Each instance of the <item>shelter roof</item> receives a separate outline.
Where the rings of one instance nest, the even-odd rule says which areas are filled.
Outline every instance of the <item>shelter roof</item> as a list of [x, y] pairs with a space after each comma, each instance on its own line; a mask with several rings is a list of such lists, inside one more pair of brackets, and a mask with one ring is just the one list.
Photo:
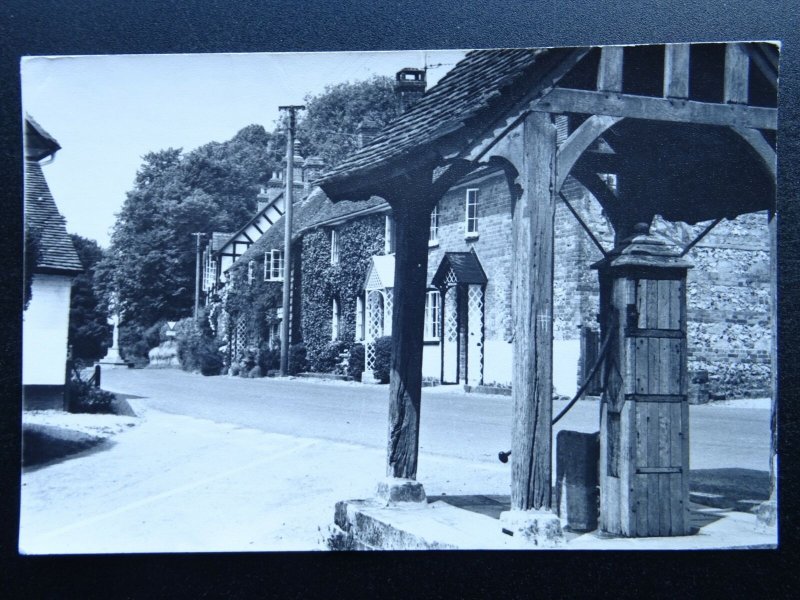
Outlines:
[[25, 143], [26, 159], [31, 160], [38, 161], [54, 154], [62, 148], [55, 138], [51, 135], [29, 115], [25, 116], [25, 129], [24, 133]]
[[545, 72], [545, 63], [552, 64], [552, 59], [561, 59], [575, 49], [496, 49], [472, 51], [406, 112], [389, 124], [368, 144], [322, 176], [317, 183], [324, 187], [340, 185], [356, 174], [362, 175], [386, 163], [415, 157], [421, 153], [421, 148], [448, 135], [479, 123], [483, 113], [493, 110], [500, 99], [511, 100], [509, 93], [520, 82], [538, 75], [533, 71]]
[[392, 253], [388, 255], [376, 255], [371, 257], [370, 265], [366, 276], [364, 288], [366, 291], [393, 288], [394, 286], [395, 256]]
[[[432, 278], [431, 282], [434, 287], [443, 287], [455, 284], [467, 284], [484, 285], [489, 281], [474, 251], [471, 250], [467, 252], [446, 252], [439, 265], [436, 272]], [[452, 272], [452, 277], [447, 276]]]

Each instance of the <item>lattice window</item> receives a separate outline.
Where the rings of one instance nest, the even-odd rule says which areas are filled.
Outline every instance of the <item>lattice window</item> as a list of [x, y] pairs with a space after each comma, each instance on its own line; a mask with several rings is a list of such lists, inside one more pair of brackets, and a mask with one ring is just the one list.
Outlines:
[[452, 268], [450, 268], [445, 278], [444, 282], [446, 287], [451, 287], [457, 285], [457, 279], [455, 274]]
[[444, 336], [447, 342], [456, 342], [458, 335], [457, 306], [456, 298], [457, 292], [457, 287], [452, 287], [447, 290], [445, 294], [444, 327]]
[[383, 335], [384, 313], [384, 298], [381, 292], [376, 290], [368, 293], [367, 298], [367, 303], [365, 347], [365, 371], [370, 372], [375, 368], [375, 353], [374, 340]]
[[383, 327], [384, 331], [383, 335], [392, 335], [392, 323], [393, 301], [393, 290], [388, 288], [385, 292], [384, 315], [384, 325]]
[[480, 285], [469, 285], [467, 298], [468, 326], [470, 334], [470, 346], [468, 350], [468, 372], [470, 384], [478, 385], [482, 383], [483, 361], [483, 339], [484, 292]]
[[203, 281], [202, 283], [204, 292], [209, 292], [214, 289], [216, 282], [216, 261], [210, 258], [210, 252], [206, 252], [204, 258], [204, 264]]
[[241, 315], [237, 318], [234, 331], [233, 348], [233, 359], [237, 361], [242, 358], [246, 345], [247, 325], [245, 315]]

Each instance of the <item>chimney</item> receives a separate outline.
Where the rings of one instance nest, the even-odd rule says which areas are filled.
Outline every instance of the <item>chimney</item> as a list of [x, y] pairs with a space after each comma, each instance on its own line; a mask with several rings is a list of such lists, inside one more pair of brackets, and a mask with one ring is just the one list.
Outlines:
[[259, 193], [258, 200], [260, 202], [270, 203], [279, 195], [284, 191], [285, 186], [283, 177], [284, 173], [282, 169], [277, 169], [273, 171], [271, 179], [267, 183], [266, 189], [263, 191], [263, 195]]
[[380, 129], [377, 123], [367, 116], [361, 122], [358, 126], [356, 131], [357, 135], [357, 146], [359, 150], [370, 143]]
[[265, 187], [261, 187], [260, 191], [257, 197], [257, 214], [261, 212], [270, 202], [268, 193]]
[[404, 112], [424, 95], [426, 87], [426, 73], [424, 69], [412, 68], [404, 68], [396, 73], [395, 91], [401, 112]]
[[325, 169], [325, 164], [322, 158], [318, 156], [311, 156], [305, 160], [303, 165], [304, 179], [304, 193], [308, 195], [312, 184], [322, 173]]

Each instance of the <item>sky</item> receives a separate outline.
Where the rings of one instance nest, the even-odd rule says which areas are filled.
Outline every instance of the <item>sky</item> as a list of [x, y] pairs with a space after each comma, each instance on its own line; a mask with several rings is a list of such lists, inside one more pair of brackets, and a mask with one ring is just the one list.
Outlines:
[[367, 79], [373, 75], [393, 76], [400, 68], [429, 66], [427, 78], [430, 89], [466, 52], [436, 50], [391, 52], [132, 55], [24, 57], [21, 66], [23, 111], [31, 115], [62, 147], [52, 163], [43, 166], [45, 176], [69, 231], [94, 240], [106, 248], [115, 219], [146, 153], [172, 147], [189, 151], [210, 141], [224, 142], [248, 124], [260, 124], [272, 132], [279, 116], [278, 105], [302, 104], [305, 95], [322, 93], [326, 85]]

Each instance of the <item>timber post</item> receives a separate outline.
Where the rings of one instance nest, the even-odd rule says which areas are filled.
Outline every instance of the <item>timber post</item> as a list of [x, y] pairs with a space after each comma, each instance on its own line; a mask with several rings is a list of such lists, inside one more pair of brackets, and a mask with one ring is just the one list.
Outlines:
[[395, 222], [395, 273], [393, 297], [389, 419], [387, 459], [387, 477], [412, 480], [416, 478], [418, 457], [424, 327], [425, 296], [427, 289], [428, 233], [431, 211], [437, 198], [432, 198], [430, 187], [418, 183], [432, 180], [430, 172], [425, 172], [403, 192], [403, 201], [390, 200]]
[[514, 325], [512, 386], [513, 406], [511, 510], [547, 510], [551, 508], [552, 416], [552, 392], [553, 244], [554, 240], [556, 129], [549, 114], [534, 111], [524, 121], [523, 162], [520, 166], [520, 180], [523, 191], [513, 210], [513, 303]]

